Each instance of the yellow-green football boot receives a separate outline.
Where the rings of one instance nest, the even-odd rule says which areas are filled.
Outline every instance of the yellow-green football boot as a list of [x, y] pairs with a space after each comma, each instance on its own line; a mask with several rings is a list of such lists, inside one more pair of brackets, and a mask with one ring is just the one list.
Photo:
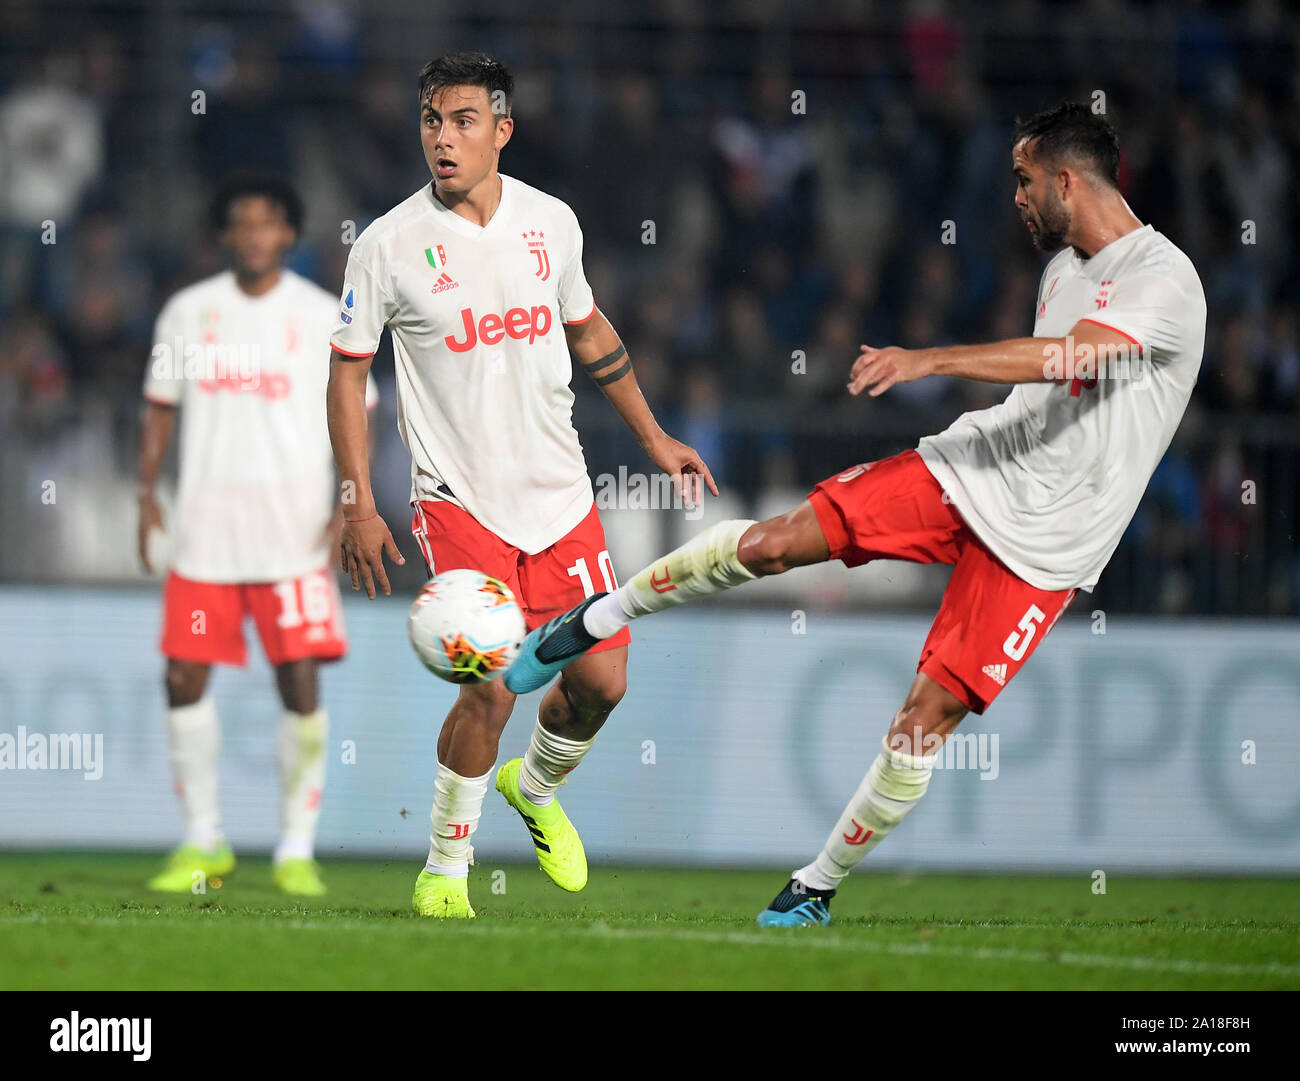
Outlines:
[[172, 853], [162, 872], [150, 879], [146, 885], [150, 890], [179, 893], [195, 892], [196, 883], [203, 882], [204, 887], [220, 888], [222, 878], [233, 871], [236, 862], [233, 852], [227, 843], [223, 842], [218, 848], [208, 851], [191, 844], [184, 844]]
[[310, 896], [320, 896], [328, 892], [321, 878], [319, 867], [313, 859], [294, 858], [283, 860], [276, 865], [273, 872], [273, 884], [283, 892], [295, 895]]
[[541, 869], [560, 887], [571, 892], [581, 891], [587, 883], [588, 871], [584, 847], [578, 834], [556, 798], [547, 806], [539, 806], [528, 800], [520, 790], [518, 781], [522, 758], [516, 758], [505, 763], [498, 771], [495, 787], [524, 820], [534, 844]]
[[433, 874], [425, 870], [418, 875], [413, 897], [413, 907], [416, 913], [422, 916], [438, 918], [475, 918], [475, 913], [468, 900], [467, 877], [454, 877]]

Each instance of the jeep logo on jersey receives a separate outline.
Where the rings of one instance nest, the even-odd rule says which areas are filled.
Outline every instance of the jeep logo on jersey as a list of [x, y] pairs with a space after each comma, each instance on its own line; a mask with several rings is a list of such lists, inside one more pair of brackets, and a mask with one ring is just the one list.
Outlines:
[[504, 316], [494, 313], [485, 314], [476, 325], [472, 309], [466, 308], [461, 310], [460, 315], [463, 321], [462, 337], [458, 339], [453, 335], [448, 335], [443, 341], [452, 352], [461, 353], [470, 351], [478, 344], [497, 345], [507, 337], [533, 344], [537, 338], [545, 335], [551, 330], [552, 320], [551, 308], [545, 305], [535, 305], [528, 309], [517, 307], [507, 310]]

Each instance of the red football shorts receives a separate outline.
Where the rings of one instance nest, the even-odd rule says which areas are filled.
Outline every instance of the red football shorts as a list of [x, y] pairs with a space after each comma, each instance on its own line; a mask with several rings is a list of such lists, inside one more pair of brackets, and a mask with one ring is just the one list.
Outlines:
[[[570, 609], [598, 591], [614, 591], [618, 587], [596, 506], [566, 535], [538, 554], [528, 554], [502, 540], [463, 509], [447, 501], [423, 501], [415, 503], [412, 529], [430, 575], [453, 569], [474, 569], [503, 581], [516, 596], [530, 630]], [[626, 626], [615, 635], [598, 643], [587, 652], [595, 653], [630, 644], [630, 630]]]
[[163, 654], [173, 660], [242, 666], [246, 663], [247, 649], [243, 634], [244, 617], [251, 614], [269, 662], [275, 666], [311, 657], [324, 661], [337, 660], [345, 654], [347, 646], [338, 587], [332, 571], [321, 570], [293, 579], [267, 583], [227, 584], [200, 582], [169, 573], [164, 586], [164, 631], [161, 646]]
[[899, 455], [853, 468], [819, 483], [809, 497], [830, 549], [830, 556], [853, 568], [878, 558], [949, 564], [955, 568], [922, 651], [917, 670], [939, 683], [979, 715], [1023, 666], [1074, 597], [1077, 590], [1043, 590], [1023, 581], [995, 557], [966, 524], [914, 449]]

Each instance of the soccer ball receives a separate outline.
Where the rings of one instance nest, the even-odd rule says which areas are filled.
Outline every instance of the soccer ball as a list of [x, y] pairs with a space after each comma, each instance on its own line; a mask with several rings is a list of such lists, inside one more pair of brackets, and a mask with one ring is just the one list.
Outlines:
[[511, 590], [502, 582], [477, 570], [455, 569], [440, 573], [426, 583], [410, 608], [407, 633], [419, 660], [440, 679], [459, 684], [485, 683], [498, 677], [514, 661], [527, 630], [523, 614]]

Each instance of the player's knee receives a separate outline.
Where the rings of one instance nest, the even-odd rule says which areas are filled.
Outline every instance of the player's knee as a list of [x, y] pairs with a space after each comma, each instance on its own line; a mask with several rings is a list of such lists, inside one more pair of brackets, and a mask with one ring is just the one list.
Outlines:
[[792, 566], [788, 559], [790, 552], [790, 538], [788, 532], [782, 528], [780, 519], [754, 524], [741, 536], [737, 553], [739, 561], [753, 574], [762, 576], [783, 573]]
[[499, 730], [503, 729], [511, 714], [516, 696], [509, 692], [498, 679], [487, 683], [462, 686], [457, 704], [458, 711], [471, 722]]
[[[890, 734], [891, 747], [896, 737], [915, 736], [919, 730], [920, 736], [944, 735], [957, 725], [969, 711], [968, 707], [950, 691], [931, 679], [913, 686], [902, 707], [896, 715]], [[913, 754], [929, 753], [934, 749], [928, 746], [916, 747], [901, 746], [896, 749]]]
[[586, 675], [581, 679], [571, 678], [567, 672], [562, 676], [564, 694], [575, 712], [586, 717], [609, 714], [619, 703], [626, 693], [626, 672], [622, 668], [601, 673], [597, 676]]
[[192, 705], [200, 700], [206, 688], [207, 674], [207, 667], [172, 661], [166, 667], [164, 681], [169, 707], [176, 708]]

